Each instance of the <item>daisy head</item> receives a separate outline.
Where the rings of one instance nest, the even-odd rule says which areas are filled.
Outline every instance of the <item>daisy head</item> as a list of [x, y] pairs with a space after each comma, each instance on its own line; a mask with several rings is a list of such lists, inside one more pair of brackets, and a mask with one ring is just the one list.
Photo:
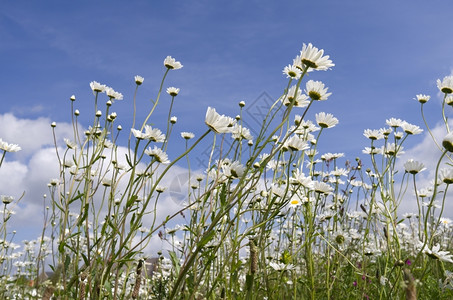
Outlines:
[[325, 85], [320, 81], [316, 81], [310, 80], [306, 83], [306, 87], [305, 92], [312, 100], [327, 100], [327, 98], [333, 93], [328, 93], [328, 88], [325, 88]]
[[303, 45], [302, 49], [298, 58], [301, 61], [299, 66], [303, 69], [307, 68], [317, 70], [327, 70], [331, 67], [335, 66], [330, 59], [328, 55], [324, 56], [324, 49], [319, 50], [310, 43], [308, 45], [304, 44]]
[[321, 128], [329, 128], [333, 127], [339, 123], [338, 119], [336, 118], [331, 114], [329, 113], [321, 112], [317, 114], [316, 115], [316, 121]]
[[180, 90], [179, 88], [173, 87], [169, 87], [169, 89], [168, 87], [166, 91], [170, 96], [174, 97], [178, 95]]
[[430, 96], [429, 95], [419, 94], [417, 94], [415, 99], [422, 104], [423, 104], [429, 101], [430, 100]]
[[437, 86], [441, 92], [446, 93], [444, 94], [449, 94], [453, 93], [453, 76], [445, 76], [442, 81], [439, 78], [437, 81]]
[[169, 69], [175, 69], [173, 70], [181, 69], [183, 66], [180, 62], [175, 60], [175, 59], [170, 56], [167, 56], [164, 61], [164, 66], [168, 68]]

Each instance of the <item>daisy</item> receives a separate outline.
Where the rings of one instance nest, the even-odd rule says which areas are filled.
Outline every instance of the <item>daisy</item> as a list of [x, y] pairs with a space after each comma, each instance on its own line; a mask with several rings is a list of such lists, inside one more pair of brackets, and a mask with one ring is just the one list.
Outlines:
[[319, 49], [315, 47], [310, 43], [307, 45], [304, 43], [301, 51], [299, 56], [295, 60], [295, 65], [304, 71], [306, 67], [310, 71], [311, 69], [320, 70], [327, 70], [331, 67], [335, 66], [330, 59], [328, 55], [324, 56], [323, 57], [324, 51], [323, 49], [319, 50]]
[[295, 135], [294, 135], [286, 141], [283, 147], [292, 151], [299, 151], [308, 149], [309, 147], [306, 141]]
[[149, 125], [145, 125], [145, 134], [146, 138], [152, 141], [157, 142], [164, 142], [166, 138], [165, 134], [162, 133], [159, 129], [155, 128], [154, 129], [150, 126]]
[[188, 132], [181, 132], [181, 137], [187, 140], [190, 139], [194, 138], [195, 134], [194, 136], [194, 133]]
[[240, 140], [245, 139], [249, 141], [250, 141], [254, 138], [253, 137], [251, 134], [249, 129], [244, 127], [243, 126], [236, 123], [232, 128], [232, 137], [237, 140]]
[[155, 146], [154, 147], [152, 150], [150, 146], [149, 148], [145, 150], [145, 154], [146, 154], [153, 158], [160, 163], [165, 164], [169, 164], [170, 162], [169, 158], [168, 160], [168, 155], [163, 151]]
[[113, 89], [109, 87], [106, 87], [105, 91], [107, 95], [111, 100], [115, 99], [116, 100], [123, 100], [123, 95], [121, 93], [117, 92]]
[[175, 60], [175, 59], [170, 56], [167, 56], [164, 61], [164, 66], [168, 68], [169, 69], [175, 69], [173, 70], [181, 69], [183, 66], [180, 62]]
[[177, 96], [180, 90], [179, 88], [173, 87], [168, 87], [166, 91], [169, 95], [175, 97], [173, 96]]
[[450, 152], [453, 152], [453, 131], [452, 133], [448, 133], [444, 138], [442, 144], [445, 149]]
[[402, 130], [408, 134], [413, 135], [419, 134], [423, 132], [423, 131], [419, 126], [411, 124], [407, 122], [403, 122], [403, 123], [401, 126]]
[[108, 86], [98, 83], [100, 82], [92, 81], [90, 84], [90, 86], [93, 92], [101, 92], [101, 93], [105, 91], [107, 87]]
[[328, 88], [325, 88], [325, 85], [320, 81], [316, 81], [310, 80], [306, 83], [306, 87], [305, 92], [312, 100], [327, 100], [327, 98], [333, 93], [327, 93]]
[[232, 122], [231, 118], [218, 114], [214, 108], [208, 107], [206, 114], [205, 122], [208, 127], [216, 133], [226, 133], [231, 132], [230, 122], [231, 123]]
[[385, 138], [381, 130], [377, 130], [365, 129], [363, 135], [366, 137], [372, 140], [377, 140]]
[[287, 78], [299, 79], [301, 75], [302, 71], [294, 65], [289, 64], [289, 65], [284, 68], [283, 70], [283, 74], [287, 75]]
[[409, 173], [414, 175], [426, 169], [423, 164], [423, 163], [416, 161], [412, 159], [410, 159], [404, 163], [404, 165], [405, 171]]
[[382, 154], [382, 150], [381, 148], [371, 147], [373, 148], [369, 147], [365, 147], [363, 151], [362, 149], [362, 153], [367, 154], [373, 155], [376, 154]]
[[449, 94], [453, 93], [453, 76], [445, 76], [441, 82], [439, 78], [437, 81], [437, 86], [441, 92], [446, 93], [444, 94]]
[[326, 153], [321, 156], [321, 159], [327, 161], [331, 161], [331, 160], [339, 158], [344, 157], [345, 154], [343, 153], [332, 153], [328, 152], [330, 153]]
[[451, 169], [441, 169], [440, 172], [440, 177], [441, 181], [447, 184], [452, 184], [453, 182], [453, 169], [449, 168]]
[[289, 202], [289, 206], [292, 208], [296, 208], [301, 205], [302, 205], [303, 202], [302, 201], [298, 195], [293, 195], [290, 200]]
[[383, 145], [383, 153], [384, 153], [391, 156], [396, 156], [400, 155], [404, 153], [404, 151], [402, 151], [403, 147], [398, 145], [394, 143], [389, 143], [385, 149]]
[[394, 118], [389, 118], [391, 119], [386, 120], [386, 124], [391, 127], [396, 128], [402, 126], [404, 122], [403, 120]]
[[318, 181], [313, 181], [312, 186], [314, 191], [318, 193], [324, 194], [328, 194], [333, 191], [333, 188], [331, 186], [326, 183]]
[[430, 257], [434, 259], [438, 259], [442, 261], [447, 262], [453, 263], [452, 253], [450, 255], [448, 251], [440, 251], [440, 246], [441, 245], [437, 244], [436, 245], [431, 248], [433, 249], [427, 249], [423, 251], [426, 254]]
[[453, 96], [450, 95], [445, 98], [445, 103], [450, 106], [453, 106]]
[[288, 91], [284, 97], [283, 97], [282, 101], [285, 106], [289, 106], [291, 103], [295, 103], [293, 105], [296, 107], [306, 107], [310, 103], [308, 95], [302, 94], [302, 90], [298, 89], [297, 88], [297, 93], [296, 90], [297, 86], [293, 85]]
[[430, 100], [430, 96], [429, 95], [419, 94], [415, 96], [417, 97], [413, 99], [415, 99], [416, 100], [422, 104], [423, 104], [429, 101]]
[[144, 79], [142, 76], [136, 75], [134, 78], [135, 82], [137, 85], [141, 85], [143, 83]]
[[6, 142], [4, 142], [0, 137], [0, 150], [3, 150], [5, 152], [17, 152], [21, 150], [21, 147], [19, 145], [15, 144], [10, 144]]
[[321, 112], [321, 113], [316, 114], [316, 121], [321, 128], [331, 128], [338, 124], [339, 122], [337, 118], [336, 118], [331, 114], [330, 113], [326, 114], [325, 112]]
[[222, 164], [222, 169], [224, 174], [228, 177], [235, 178], [239, 178], [243, 176], [245, 169], [245, 167], [237, 161], [235, 161], [230, 164]]

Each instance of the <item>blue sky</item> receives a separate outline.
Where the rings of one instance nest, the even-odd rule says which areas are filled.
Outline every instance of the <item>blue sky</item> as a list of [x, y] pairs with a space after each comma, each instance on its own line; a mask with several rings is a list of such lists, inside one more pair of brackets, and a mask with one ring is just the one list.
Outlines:
[[[0, 1], [0, 45], [1, 99], [0, 114], [3, 118], [0, 134], [7, 142], [21, 144], [24, 152], [10, 156], [10, 160], [16, 160], [22, 175], [32, 171], [32, 164], [46, 165], [32, 153], [50, 145], [50, 127], [39, 127], [44, 123], [69, 121], [69, 98], [73, 93], [77, 96], [76, 106], [82, 113], [81, 121], [92, 119], [83, 112], [91, 111], [93, 99], [88, 82], [95, 80], [108, 85], [123, 93], [125, 99], [114, 106], [124, 128], [130, 128], [135, 75], [142, 75], [146, 80], [139, 92], [138, 105], [143, 108], [139, 117], [144, 118], [150, 99], [155, 97], [164, 70], [163, 59], [169, 54], [183, 63], [184, 68], [170, 73], [165, 85], [182, 88], [176, 99], [174, 115], [178, 116], [176, 131], [192, 131], [199, 135], [205, 131], [204, 118], [207, 106], [213, 106], [221, 113], [234, 116], [238, 113], [237, 103], [242, 100], [252, 103], [264, 93], [276, 100], [288, 83], [281, 71], [300, 51], [303, 43], [312, 43], [326, 52], [336, 65], [331, 71], [310, 73], [309, 79], [322, 80], [333, 94], [328, 100], [316, 104], [310, 114], [323, 111], [334, 114], [341, 123], [325, 133], [320, 145], [325, 151], [346, 153], [352, 159], [360, 154], [367, 141], [362, 135], [364, 129], [384, 127], [386, 118], [397, 117], [422, 126], [418, 103], [412, 99], [419, 93], [429, 94], [433, 97], [426, 107], [426, 115], [434, 127], [440, 120], [440, 102], [435, 80], [451, 74], [453, 66], [452, 1], [446, 1], [141, 1], [128, 1]], [[162, 97], [162, 108], [154, 115], [153, 123], [164, 123], [170, 98]], [[415, 147], [424, 139], [420, 136], [407, 144]], [[4, 188], [11, 185], [2, 178]], [[35, 181], [36, 191], [41, 182]], [[32, 131], [27, 125], [39, 130]]]

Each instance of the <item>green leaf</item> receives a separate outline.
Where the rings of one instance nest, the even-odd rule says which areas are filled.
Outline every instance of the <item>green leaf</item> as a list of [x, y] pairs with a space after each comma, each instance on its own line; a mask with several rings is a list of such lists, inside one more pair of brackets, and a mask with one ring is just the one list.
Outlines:
[[175, 267], [176, 273], [177, 274], [179, 274], [180, 270], [180, 266], [179, 259], [177, 257], [175, 252], [173, 251], [169, 251], [170, 258], [174, 267]]

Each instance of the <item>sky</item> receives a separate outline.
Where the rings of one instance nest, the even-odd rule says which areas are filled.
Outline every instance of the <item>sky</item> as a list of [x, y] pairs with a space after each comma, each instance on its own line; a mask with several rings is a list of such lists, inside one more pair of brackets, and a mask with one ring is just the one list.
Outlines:
[[[42, 195], [47, 192], [47, 184], [57, 171], [52, 162], [55, 158], [50, 123], [55, 121], [60, 143], [65, 135], [71, 135], [69, 97], [74, 94], [82, 123], [90, 124], [93, 98], [89, 83], [94, 80], [112, 87], [124, 95], [124, 100], [115, 102], [114, 106], [123, 127], [129, 129], [132, 122], [132, 99], [135, 87], [134, 76], [140, 75], [146, 78], [138, 93], [138, 119], [143, 119], [157, 93], [164, 70], [163, 61], [168, 54], [180, 61], [185, 67], [169, 74], [164, 87], [174, 86], [180, 88], [173, 112], [179, 119], [174, 130], [194, 132], [197, 136], [205, 132], [204, 118], [207, 106], [215, 107], [219, 113], [234, 116], [238, 113], [238, 101], [245, 101], [251, 108], [250, 119], [253, 124], [253, 107], [277, 99], [288, 83], [281, 70], [300, 52], [303, 43], [311, 43], [330, 56], [335, 65], [330, 71], [310, 72], [309, 79], [323, 81], [332, 93], [328, 100], [317, 103], [310, 112], [309, 117], [320, 111], [331, 113], [341, 121], [337, 126], [325, 132], [319, 146], [324, 152], [344, 152], [352, 161], [368, 143], [362, 130], [384, 128], [386, 119], [396, 117], [424, 127], [420, 114], [420, 105], [414, 99], [416, 94], [428, 94], [433, 98], [425, 107], [426, 118], [440, 138], [444, 134], [440, 126], [441, 99], [435, 81], [453, 73], [452, 1], [366, 1], [268, 1], [264, 0], [234, 1], [48, 1], [0, 1], [0, 138], [7, 142], [19, 144], [23, 150], [8, 156], [0, 172], [0, 194], [8, 194], [18, 198], [25, 191], [25, 196], [17, 210], [13, 223], [25, 238], [34, 238], [38, 224], [42, 224]], [[428, 137], [424, 134], [407, 141], [406, 153], [432, 165], [437, 155]], [[153, 116], [153, 124], [165, 124], [170, 98], [162, 95], [162, 105]], [[179, 145], [169, 150], [170, 157], [182, 152]]]

